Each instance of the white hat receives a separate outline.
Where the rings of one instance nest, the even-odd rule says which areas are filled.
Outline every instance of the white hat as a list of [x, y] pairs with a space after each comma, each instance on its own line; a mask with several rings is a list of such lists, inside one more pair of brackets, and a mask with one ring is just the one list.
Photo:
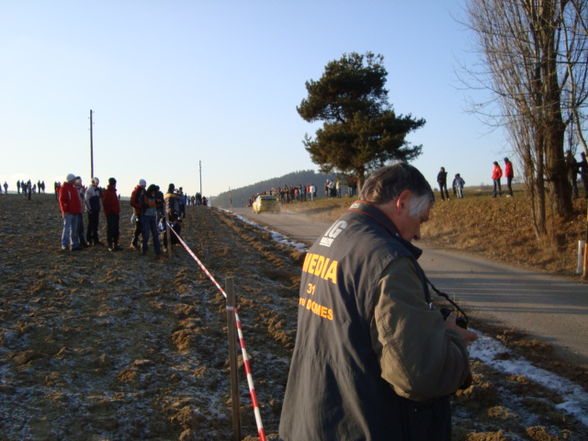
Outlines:
[[99, 185], [99, 178], [95, 177], [91, 179], [93, 180], [92, 181], [95, 185]]
[[140, 179], [139, 182], [139, 186], [144, 187], [146, 186], [146, 181], [144, 179]]
[[76, 176], [73, 174], [71, 173], [67, 175], [66, 180], [68, 182], [70, 182], [76, 179]]

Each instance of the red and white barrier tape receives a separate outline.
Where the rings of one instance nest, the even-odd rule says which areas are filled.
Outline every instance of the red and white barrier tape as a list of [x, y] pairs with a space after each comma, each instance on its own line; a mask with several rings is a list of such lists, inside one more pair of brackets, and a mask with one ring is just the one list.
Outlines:
[[[245, 343], [242, 331], [241, 322], [236, 307], [227, 307], [228, 310], [234, 310], [236, 324], [246, 375], [255, 418], [258, 431], [258, 436], [260, 441], [266, 441], [266, 438], [256, 394], [248, 355], [246, 350]], [[221, 293], [226, 299], [227, 295], [226, 293], [196, 255], [192, 251], [176, 231], [168, 224], [171, 230], [175, 235], [186, 250], [192, 257]]]

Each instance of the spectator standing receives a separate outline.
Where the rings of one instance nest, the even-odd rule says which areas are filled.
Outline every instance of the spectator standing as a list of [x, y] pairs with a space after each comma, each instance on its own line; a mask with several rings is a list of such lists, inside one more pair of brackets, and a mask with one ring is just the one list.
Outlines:
[[72, 174], [68, 174], [66, 180], [60, 188], [59, 197], [58, 201], [63, 220], [63, 229], [61, 239], [61, 249], [64, 251], [68, 249], [75, 251], [82, 249], [79, 242], [78, 224], [79, 216], [82, 210], [81, 203], [78, 192], [74, 185], [75, 184], [76, 176]]
[[446, 172], [444, 167], [441, 167], [439, 172], [437, 176], [437, 181], [440, 188], [441, 198], [443, 200], [447, 199], [448, 200], [450, 199], [447, 187], [447, 172]]
[[17, 185], [17, 194], [20, 194], [21, 190], [21, 184], [20, 180], [17, 180], [16, 187]]
[[185, 218], [186, 197], [186, 196], [183, 192], [183, 188], [179, 187], [178, 195], [179, 199], [180, 209], [180, 214], [181, 218]]
[[160, 220], [161, 221], [165, 219], [164, 194], [160, 191], [161, 190], [159, 186], [155, 185], [156, 212], [156, 223], [159, 229]]
[[566, 172], [568, 180], [572, 188], [572, 193], [574, 198], [578, 197], [577, 175], [579, 167], [578, 163], [575, 158], [571, 151], [567, 149], [565, 157]]
[[158, 256], [161, 254], [161, 250], [159, 238], [159, 234], [157, 230], [156, 218], [157, 212], [157, 203], [156, 196], [157, 190], [155, 185], [151, 184], [147, 189], [143, 198], [143, 207], [141, 217], [142, 233], [143, 237], [142, 246], [142, 254], [146, 256], [148, 249], [148, 243], [150, 234], [151, 234], [156, 255]]
[[143, 201], [145, 193], [146, 182], [144, 179], [140, 179], [138, 185], [134, 189], [131, 195], [130, 203], [133, 208], [134, 212], [134, 217], [135, 227], [132, 240], [130, 247], [136, 250], [139, 250], [138, 239], [140, 234], [142, 234], [141, 217], [143, 206]]
[[6, 195], [8, 191], [8, 185], [6, 181], [5, 181], [3, 185], [4, 187], [4, 191]]
[[493, 181], [493, 197], [500, 196], [502, 195], [501, 186], [502, 169], [497, 161], [492, 162], [494, 166], [493, 168], [491, 177]]
[[507, 156], [503, 159], [505, 163], [504, 174], [507, 180], [507, 185], [508, 193], [507, 197], [513, 197], [512, 185], [512, 181], [514, 177], [514, 173], [512, 163]]
[[101, 203], [102, 190], [99, 186], [99, 179], [95, 176], [91, 182], [91, 186], [86, 190], [85, 197], [85, 205], [88, 217], [87, 242], [91, 245], [103, 245], [99, 240], [99, 236], [98, 232], [100, 207]]
[[588, 198], [588, 163], [585, 152], [581, 152], [581, 159], [578, 163], [578, 170], [580, 173], [584, 188], [585, 196], [584, 196], [587, 200]]
[[473, 332], [458, 327], [454, 312], [445, 319], [431, 301], [427, 279], [417, 260], [422, 251], [410, 243], [420, 237], [420, 224], [427, 220], [434, 198], [431, 188], [418, 169], [404, 163], [400, 163], [378, 170], [367, 179], [362, 188], [360, 198], [311, 246], [303, 264], [299, 299], [297, 335], [281, 414], [279, 434], [283, 441], [331, 440], [336, 441], [373, 440], [449, 441], [451, 437], [451, 412], [449, 396], [469, 383], [470, 373], [466, 344], [477, 337]]
[[[175, 192], [175, 184], [170, 183], [166, 194], [164, 195], [165, 211], [166, 218], [172, 228], [179, 234], [181, 234], [181, 218], [179, 196]], [[167, 237], [167, 228], [164, 232], [163, 240], [165, 251], [167, 251], [167, 247], [171, 244], [179, 243], [173, 232], [170, 238]]]
[[458, 172], [454, 178], [453, 183], [452, 181], [452, 186], [457, 198], [463, 198], [463, 189], [465, 185], [465, 182]]
[[77, 191], [80, 199], [80, 204], [82, 208], [81, 212], [78, 216], [78, 229], [79, 239], [80, 245], [84, 248], [88, 247], [89, 245], [86, 240], [84, 224], [83, 219], [83, 213], [85, 210], [85, 206], [84, 202], [85, 198], [85, 188], [83, 187], [81, 177], [77, 175], [75, 185]]
[[107, 240], [108, 250], [111, 252], [123, 250], [119, 245], [119, 238], [120, 230], [119, 226], [120, 222], [120, 204], [117, 193], [116, 186], [116, 179], [112, 177], [108, 181], [108, 186], [102, 193], [102, 203], [107, 224]]

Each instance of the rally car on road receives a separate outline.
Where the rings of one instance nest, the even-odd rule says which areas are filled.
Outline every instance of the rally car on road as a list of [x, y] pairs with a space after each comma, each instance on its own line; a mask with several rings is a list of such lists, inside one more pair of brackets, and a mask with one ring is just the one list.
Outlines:
[[276, 196], [272, 195], [258, 195], [252, 205], [252, 208], [255, 213], [258, 214], [262, 212], [271, 212], [276, 213], [280, 212], [280, 203]]

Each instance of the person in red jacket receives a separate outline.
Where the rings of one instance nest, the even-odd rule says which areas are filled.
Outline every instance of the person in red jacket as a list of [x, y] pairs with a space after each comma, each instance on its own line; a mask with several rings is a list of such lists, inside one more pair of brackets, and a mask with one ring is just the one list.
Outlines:
[[493, 161], [494, 166], [492, 171], [493, 189], [493, 197], [496, 197], [497, 195], [502, 196], [501, 185], [502, 169], [497, 161]]
[[503, 159], [505, 163], [504, 174], [507, 179], [507, 183], [508, 193], [507, 197], [512, 197], [513, 195], [512, 186], [512, 182], [514, 175], [512, 163], [507, 156]]
[[79, 242], [78, 219], [82, 212], [82, 207], [78, 192], [74, 185], [76, 176], [71, 173], [67, 175], [66, 180], [60, 187], [58, 201], [64, 224], [61, 239], [61, 247], [62, 251], [69, 249], [76, 251], [82, 249]]
[[116, 179], [112, 177], [108, 180], [109, 184], [106, 189], [102, 194], [102, 204], [107, 223], [107, 235], [108, 251], [118, 251], [122, 249], [119, 245], [119, 227], [120, 203], [116, 191]]

